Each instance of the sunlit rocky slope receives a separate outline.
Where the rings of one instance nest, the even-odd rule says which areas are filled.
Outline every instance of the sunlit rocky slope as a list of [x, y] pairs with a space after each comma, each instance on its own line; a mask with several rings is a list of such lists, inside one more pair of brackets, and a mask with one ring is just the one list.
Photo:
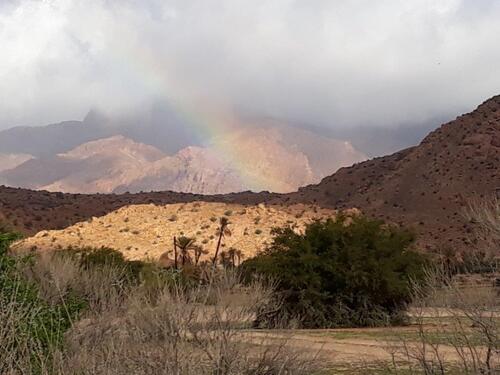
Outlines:
[[81, 222], [62, 230], [43, 231], [16, 244], [13, 249], [28, 251], [35, 250], [46, 251], [70, 246], [79, 247], [110, 247], [120, 251], [129, 259], [157, 259], [165, 252], [169, 253], [173, 252], [173, 236], [191, 236], [207, 253], [204, 258], [210, 257], [214, 254], [218, 237], [219, 220], [222, 216], [228, 218], [230, 234], [223, 238], [221, 251], [233, 248], [241, 251], [243, 257], [249, 257], [254, 255], [265, 247], [272, 239], [271, 230], [276, 227], [290, 226], [298, 231], [302, 230], [305, 224], [313, 220], [336, 216], [335, 211], [301, 204], [291, 206], [269, 205], [262, 204], [256, 205], [195, 202], [191, 203], [175, 204], [159, 206], [151, 204], [127, 206], [101, 217], [97, 217]]

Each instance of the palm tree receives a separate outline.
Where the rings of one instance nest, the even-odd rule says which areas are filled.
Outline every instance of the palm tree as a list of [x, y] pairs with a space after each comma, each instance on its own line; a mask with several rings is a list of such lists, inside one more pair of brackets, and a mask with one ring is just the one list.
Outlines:
[[190, 250], [194, 250], [196, 240], [193, 238], [182, 236], [178, 238], [177, 242], [177, 246], [179, 247], [181, 259], [182, 261], [182, 266], [184, 266], [187, 262], [191, 262], [191, 258], [189, 254]]
[[[239, 265], [243, 256], [241, 250], [239, 250], [233, 247], [230, 247], [226, 253], [227, 257], [227, 263], [231, 265], [233, 267], [235, 267]], [[222, 251], [221, 253], [221, 258], [222, 256]]]
[[174, 250], [174, 269], [177, 270], [178, 268], [178, 263], [177, 246], [177, 240], [175, 236], [174, 236], [173, 240]]
[[244, 257], [241, 251], [242, 250], [236, 249], [235, 252], [235, 259], [237, 260], [237, 264], [234, 265], [239, 266], [241, 263], [241, 261], [243, 258]]
[[230, 247], [227, 252], [227, 256], [228, 256], [230, 262], [228, 263], [231, 264], [234, 268], [235, 264], [235, 260], [236, 254], [235, 255], [236, 249], [232, 247]]
[[227, 235], [227, 236], [231, 236], [231, 232], [228, 227], [229, 221], [227, 217], [221, 217], [219, 221], [218, 236], [219, 236], [216, 249], [215, 255], [213, 259], [213, 265], [215, 265], [219, 254], [219, 250], [221, 245], [222, 238]]
[[198, 245], [194, 245], [193, 248], [193, 250], [195, 258], [195, 266], [197, 266], [199, 262], [201, 255], [205, 255], [208, 254], [208, 251], [203, 248], [204, 247]]
[[231, 259], [231, 255], [230, 257], [229, 251], [221, 251], [219, 256], [220, 260], [220, 262], [225, 269], [230, 267], [231, 265], [232, 267]]

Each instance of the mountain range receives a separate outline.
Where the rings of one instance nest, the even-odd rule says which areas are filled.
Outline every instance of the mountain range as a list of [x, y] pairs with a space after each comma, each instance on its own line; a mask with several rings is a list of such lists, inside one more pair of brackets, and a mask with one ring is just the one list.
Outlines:
[[[470, 113], [462, 115], [431, 132], [417, 145], [383, 157], [379, 157], [342, 168], [324, 178], [318, 184], [310, 184], [290, 193], [282, 194], [263, 192], [257, 193], [247, 192], [213, 195], [178, 193], [168, 191], [131, 194], [65, 194], [4, 187], [0, 187], [0, 219], [8, 222], [24, 233], [31, 234], [43, 229], [60, 229], [95, 216], [101, 216], [125, 206], [136, 204], [163, 204], [198, 201], [233, 203], [252, 205], [263, 203], [277, 205], [312, 204], [327, 208], [358, 208], [366, 215], [411, 228], [418, 234], [418, 246], [434, 251], [448, 249], [466, 249], [472, 246], [474, 225], [465, 214], [471, 201], [500, 196], [500, 95], [486, 101]], [[328, 167], [328, 156], [324, 159], [309, 159], [309, 165], [318, 170], [321, 165]], [[302, 176], [308, 176], [308, 172], [302, 169]], [[232, 140], [237, 134], [226, 139]], [[257, 136], [255, 143], [261, 142]], [[155, 150], [151, 155], [157, 155]]]
[[74, 193], [113, 193], [168, 190], [204, 194], [219, 194], [249, 190], [258, 191], [291, 192], [304, 185], [319, 182], [322, 178], [340, 168], [367, 159], [366, 155], [356, 149], [349, 143], [276, 122], [264, 121], [256, 125], [235, 128], [205, 140], [204, 145], [188, 145], [169, 154], [170, 147], [159, 148], [122, 135], [129, 134], [126, 127], [96, 127], [88, 117], [83, 123], [70, 122], [38, 128], [17, 128], [0, 132], [0, 145], [8, 145], [7, 151], [17, 151], [17, 154], [0, 155], [0, 184], [33, 189]]

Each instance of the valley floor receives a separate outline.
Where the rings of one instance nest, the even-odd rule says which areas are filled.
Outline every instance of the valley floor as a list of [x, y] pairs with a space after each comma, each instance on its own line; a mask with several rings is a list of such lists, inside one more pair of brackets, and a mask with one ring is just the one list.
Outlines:
[[[264, 338], [273, 346], [273, 340], [280, 341], [286, 340], [288, 345], [300, 352], [310, 353], [317, 356], [318, 361], [322, 362], [321, 367], [326, 369], [324, 374], [402, 374], [420, 374], [419, 369], [408, 373], [405, 348], [417, 356], [423, 348], [423, 341], [425, 341], [428, 353], [434, 349], [430, 346], [437, 348], [439, 355], [452, 368], [445, 373], [453, 374], [453, 364], [461, 360], [453, 343], [459, 333], [451, 328], [456, 318], [445, 314], [438, 316], [432, 316], [430, 311], [423, 323], [397, 327], [323, 329], [305, 330], [256, 330], [247, 332], [255, 341]], [[500, 310], [490, 312], [499, 326], [500, 324]], [[500, 353], [496, 353], [495, 365], [500, 374]], [[473, 342], [476, 338], [472, 329], [468, 334], [469, 339]], [[484, 350], [479, 346], [475, 346], [474, 350]], [[396, 373], [394, 369], [395, 363], [398, 369]]]

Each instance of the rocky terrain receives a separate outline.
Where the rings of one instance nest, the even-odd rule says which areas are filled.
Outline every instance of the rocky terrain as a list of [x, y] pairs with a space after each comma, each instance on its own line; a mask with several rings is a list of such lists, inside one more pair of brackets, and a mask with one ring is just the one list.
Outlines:
[[304, 224], [316, 219], [335, 216], [335, 211], [301, 204], [289, 206], [271, 206], [263, 204], [251, 205], [197, 202], [190, 203], [163, 205], [136, 205], [126, 206], [101, 217], [95, 217], [61, 230], [41, 231], [34, 236], [17, 243], [12, 249], [20, 251], [45, 250], [73, 247], [111, 247], [122, 252], [129, 259], [150, 259], [157, 260], [164, 252], [173, 253], [173, 236], [184, 236], [195, 238], [197, 242], [206, 252], [203, 258], [213, 257], [218, 239], [219, 218], [228, 217], [230, 234], [223, 238], [221, 251], [233, 248], [241, 251], [243, 257], [250, 257], [263, 248], [272, 240], [271, 230], [276, 227], [290, 226], [298, 231], [304, 229]]
[[471, 200], [495, 196], [500, 188], [500, 95], [485, 102], [474, 111], [443, 125], [428, 135], [419, 145], [385, 157], [377, 158], [345, 168], [323, 179], [319, 184], [303, 187], [297, 192], [288, 194], [256, 193], [247, 192], [236, 194], [215, 195], [207, 196], [166, 192], [134, 194], [87, 195], [40, 192], [2, 187], [0, 191], [0, 210], [3, 219], [25, 233], [32, 234], [44, 229], [60, 229], [95, 216], [102, 216], [121, 207], [133, 204], [161, 204], [200, 201], [247, 204], [261, 203], [290, 205], [299, 203], [312, 204], [327, 208], [346, 208], [357, 207], [367, 215], [412, 228], [419, 236], [419, 246], [434, 251], [448, 249], [469, 249], [471, 244], [473, 226], [463, 214]]

